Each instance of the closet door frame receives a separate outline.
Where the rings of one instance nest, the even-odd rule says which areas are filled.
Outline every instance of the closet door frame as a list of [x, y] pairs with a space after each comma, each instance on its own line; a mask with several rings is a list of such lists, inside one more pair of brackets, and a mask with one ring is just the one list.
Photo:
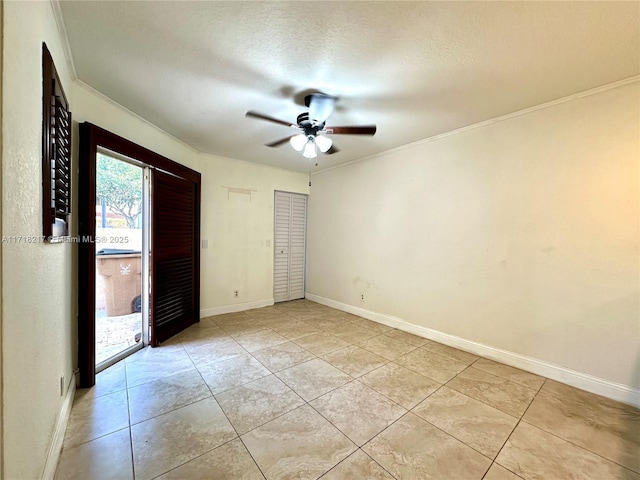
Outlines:
[[[274, 302], [276, 303], [304, 298], [306, 287], [306, 265], [307, 217], [308, 195], [300, 193], [274, 190], [274, 245], [273, 276], [273, 288]], [[292, 229], [294, 218], [294, 197], [299, 197], [304, 199], [305, 210], [304, 215], [304, 234], [302, 267], [303, 271], [302, 276], [302, 296], [297, 296], [292, 299], [291, 280], [291, 270], [293, 251], [293, 234]], [[279, 195], [288, 197], [289, 201], [289, 220], [288, 224], [287, 259], [287, 293], [286, 298], [276, 298], [276, 289], [278, 285], [276, 281], [278, 255], [284, 255], [278, 252], [277, 235], [278, 237], [278, 212], [277, 208]]]

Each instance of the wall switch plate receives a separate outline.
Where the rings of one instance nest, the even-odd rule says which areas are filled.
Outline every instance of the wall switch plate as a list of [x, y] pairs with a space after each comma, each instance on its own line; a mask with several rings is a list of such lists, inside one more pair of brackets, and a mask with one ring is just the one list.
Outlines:
[[203, 249], [207, 249], [208, 247], [208, 239], [202, 239], [202, 247]]

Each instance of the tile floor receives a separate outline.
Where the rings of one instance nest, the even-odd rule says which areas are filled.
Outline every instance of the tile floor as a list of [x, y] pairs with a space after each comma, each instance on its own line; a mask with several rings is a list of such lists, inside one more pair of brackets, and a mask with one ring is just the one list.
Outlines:
[[57, 472], [57, 479], [319, 479], [483, 479], [487, 480], [532, 479], [640, 479], [640, 410], [305, 300], [255, 310], [206, 318], [157, 349], [145, 349], [99, 374], [95, 388], [77, 391]]

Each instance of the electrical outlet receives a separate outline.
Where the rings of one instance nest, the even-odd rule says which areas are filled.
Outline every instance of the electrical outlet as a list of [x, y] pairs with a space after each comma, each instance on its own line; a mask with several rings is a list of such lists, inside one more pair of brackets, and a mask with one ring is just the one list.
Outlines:
[[60, 396], [64, 396], [64, 392], [65, 382], [64, 376], [63, 374], [60, 378]]
[[238, 298], [239, 296], [239, 292], [238, 290], [234, 290], [234, 298]]

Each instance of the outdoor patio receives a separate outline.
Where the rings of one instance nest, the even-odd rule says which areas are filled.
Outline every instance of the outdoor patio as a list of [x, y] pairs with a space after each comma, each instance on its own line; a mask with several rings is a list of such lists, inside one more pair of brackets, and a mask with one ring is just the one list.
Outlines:
[[136, 344], [135, 338], [137, 333], [141, 333], [141, 313], [134, 313], [120, 316], [108, 317], [105, 310], [98, 310], [96, 313], [96, 365], [108, 359], [122, 351]]

